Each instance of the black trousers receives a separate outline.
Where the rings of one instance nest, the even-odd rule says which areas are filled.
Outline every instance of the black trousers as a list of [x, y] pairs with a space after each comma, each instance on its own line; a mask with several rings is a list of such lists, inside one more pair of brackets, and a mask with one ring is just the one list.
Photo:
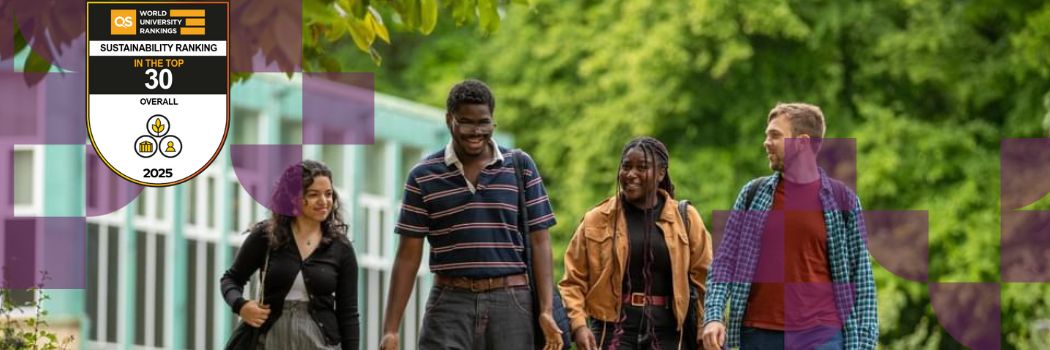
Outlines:
[[[623, 311], [626, 317], [622, 325], [623, 334], [618, 337], [618, 350], [653, 349], [677, 349], [681, 334], [677, 330], [676, 320], [672, 309], [668, 306], [654, 307], [637, 307], [625, 305]], [[601, 349], [610, 349], [616, 333], [616, 323], [592, 320], [590, 326]], [[643, 315], [647, 309], [652, 316], [653, 335], [649, 331], [650, 321]]]

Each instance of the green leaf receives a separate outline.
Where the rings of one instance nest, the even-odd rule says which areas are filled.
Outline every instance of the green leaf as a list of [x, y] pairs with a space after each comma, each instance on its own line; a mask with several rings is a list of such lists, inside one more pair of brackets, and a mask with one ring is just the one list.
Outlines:
[[378, 11], [371, 7], [368, 8], [370, 13], [367, 17], [371, 23], [375, 32], [378, 37], [388, 44], [392, 43], [391, 42], [389, 32], [383, 21], [381, 16]]
[[392, 6], [395, 10], [400, 18], [405, 30], [413, 31], [417, 29], [420, 22], [419, 17], [419, 7], [418, 0], [395, 0]]
[[380, 54], [374, 48], [370, 48], [369, 51], [370, 58], [371, 58], [373, 62], [376, 66], [380, 66], [382, 62], [382, 58]]
[[23, 74], [24, 81], [29, 85], [32, 86], [42, 81], [51, 67], [51, 63], [39, 55], [32, 51], [31, 51], [27, 58], [23, 71], [29, 73], [34, 73], [32, 74]]
[[349, 26], [351, 36], [355, 44], [361, 51], [368, 52], [371, 45], [375, 38], [375, 32], [372, 26], [369, 25], [363, 20], [351, 17], [347, 19]]
[[363, 19], [368, 12], [367, 10], [369, 5], [367, 0], [349, 0], [351, 12], [354, 17], [359, 19]]
[[436, 26], [438, 13], [438, 6], [436, 0], [420, 0], [421, 4], [420, 11], [421, 19], [420, 28], [420, 32], [426, 35], [430, 34]]
[[475, 12], [475, 0], [464, 0], [460, 1], [453, 2], [452, 16], [457, 26], [461, 26], [470, 22], [474, 18]]
[[[19, 27], [15, 21], [14, 28], [15, 26], [14, 37], [13, 36], [14, 41], [13, 52], [9, 53], [12, 57], [26, 47], [27, 43], [24, 37], [21, 32]], [[5, 57], [1, 51], [0, 53], [0, 60], [9, 58], [11, 57]]]
[[480, 18], [480, 24], [483, 30], [487, 33], [494, 33], [499, 29], [500, 21], [497, 5], [497, 0], [479, 0], [478, 7]]
[[349, 27], [349, 24], [344, 21], [339, 21], [332, 24], [325, 33], [325, 38], [330, 42], [336, 41], [346, 35]]
[[303, 21], [304, 25], [317, 23], [318, 24], [327, 25], [339, 21], [341, 17], [335, 7], [341, 5], [322, 0], [303, 0]]

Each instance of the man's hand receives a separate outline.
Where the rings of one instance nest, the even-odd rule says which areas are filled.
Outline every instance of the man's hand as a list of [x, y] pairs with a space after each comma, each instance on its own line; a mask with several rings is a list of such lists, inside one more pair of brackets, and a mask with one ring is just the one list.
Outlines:
[[399, 339], [397, 333], [385, 333], [381, 340], [380, 346], [380, 350], [399, 350]]
[[598, 350], [595, 337], [591, 331], [586, 327], [579, 327], [574, 333], [574, 340], [579, 350]]
[[561, 350], [563, 347], [562, 333], [552, 315], [550, 312], [544, 312], [540, 314], [539, 322], [546, 340], [544, 350]]
[[715, 321], [707, 324], [704, 328], [702, 335], [702, 341], [706, 350], [721, 350], [725, 344], [726, 333], [724, 325], [720, 322]]

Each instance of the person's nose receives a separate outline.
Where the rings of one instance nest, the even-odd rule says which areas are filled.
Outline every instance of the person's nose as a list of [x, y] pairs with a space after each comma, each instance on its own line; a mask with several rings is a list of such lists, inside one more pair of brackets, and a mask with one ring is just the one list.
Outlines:
[[633, 180], [637, 179], [639, 175], [637, 169], [630, 169], [627, 171], [626, 178], [629, 180]]

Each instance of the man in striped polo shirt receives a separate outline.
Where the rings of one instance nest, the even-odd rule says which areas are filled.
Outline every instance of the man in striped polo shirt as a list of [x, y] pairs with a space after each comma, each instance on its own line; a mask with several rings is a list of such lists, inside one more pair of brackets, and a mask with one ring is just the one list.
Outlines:
[[[437, 275], [427, 305], [419, 341], [420, 349], [534, 349], [532, 293], [538, 292], [540, 324], [546, 339], [545, 349], [562, 349], [562, 337], [552, 314], [552, 263], [548, 229], [556, 223], [540, 174], [531, 158], [521, 153], [525, 183], [528, 234], [519, 233], [518, 184], [511, 152], [497, 145], [492, 136], [495, 126], [493, 114], [495, 105], [491, 92], [485, 84], [476, 80], [468, 80], [454, 86], [448, 95], [446, 120], [452, 139], [445, 148], [427, 157], [413, 168], [407, 178], [400, 216], [394, 232], [400, 235], [400, 243], [393, 269], [381, 349], [398, 350], [398, 334], [402, 316], [420, 265], [424, 238], [430, 242], [430, 270]], [[525, 261], [523, 239], [530, 239], [536, 286], [529, 286]]]

